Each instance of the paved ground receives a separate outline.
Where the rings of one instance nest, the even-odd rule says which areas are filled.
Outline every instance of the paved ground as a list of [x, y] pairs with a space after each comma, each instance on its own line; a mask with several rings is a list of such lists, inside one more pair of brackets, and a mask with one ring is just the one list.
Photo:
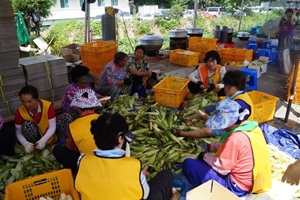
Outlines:
[[[275, 114], [275, 118], [285, 118], [286, 114], [287, 102], [286, 103], [288, 93], [287, 86], [287, 78], [283, 74], [279, 73], [276, 66], [268, 65], [267, 72], [261, 75], [261, 76], [258, 80], [258, 91], [261, 91], [270, 94], [279, 98], [277, 105]], [[196, 67], [187, 68], [189, 67], [184, 67], [172, 64], [169, 61], [169, 55], [168, 51], [160, 51], [159, 55], [155, 57], [149, 57], [147, 58], [149, 62], [152, 69], [157, 70], [181, 77], [187, 77]], [[289, 114], [289, 121], [284, 128], [289, 128], [291, 123], [293, 127], [298, 126], [298, 122], [300, 122], [300, 106], [296, 104], [293, 104], [291, 110]], [[273, 125], [279, 128], [282, 128], [284, 124], [281, 120], [275, 120]], [[235, 40], [234, 41], [237, 47], [243, 48], [246, 44], [246, 42]]]

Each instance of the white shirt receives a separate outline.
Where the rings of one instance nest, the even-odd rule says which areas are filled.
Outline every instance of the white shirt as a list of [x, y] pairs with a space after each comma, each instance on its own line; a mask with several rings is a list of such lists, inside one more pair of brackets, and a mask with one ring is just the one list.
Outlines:
[[[201, 77], [199, 75], [198, 69], [197, 69], [191, 73], [188, 77], [192, 82], [197, 83], [199, 81], [203, 82], [203, 80], [201, 80]], [[222, 80], [226, 72], [226, 69], [223, 65], [220, 69], [220, 74], [221, 80]], [[208, 75], [208, 77], [212, 77], [210, 76], [214, 75], [214, 72], [209, 72]], [[201, 67], [200, 65], [199, 67]]]

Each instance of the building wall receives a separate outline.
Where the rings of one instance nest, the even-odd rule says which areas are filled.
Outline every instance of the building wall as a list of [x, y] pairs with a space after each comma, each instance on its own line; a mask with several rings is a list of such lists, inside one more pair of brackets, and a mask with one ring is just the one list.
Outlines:
[[[51, 8], [51, 15], [47, 18], [42, 20], [44, 25], [49, 25], [58, 20], [73, 19], [84, 19], [85, 17], [85, 12], [81, 11], [81, 6], [80, 2], [84, 1], [82, 0], [68, 0], [68, 4], [69, 6], [65, 8], [61, 8], [61, 0], [57, 0], [56, 4], [55, 6]], [[96, 0], [96, 2], [91, 4], [90, 5], [90, 17], [93, 18], [97, 15], [100, 15], [105, 13], [105, 7], [110, 6], [114, 6], [112, 7], [117, 8], [124, 12], [126, 11], [129, 12], [130, 10], [129, 4], [128, 0], [118, 0], [118, 5], [111, 5], [111, 0], [105, 0], [104, 5], [105, 6], [98, 6], [98, 1], [100, 1], [101, 0]]]

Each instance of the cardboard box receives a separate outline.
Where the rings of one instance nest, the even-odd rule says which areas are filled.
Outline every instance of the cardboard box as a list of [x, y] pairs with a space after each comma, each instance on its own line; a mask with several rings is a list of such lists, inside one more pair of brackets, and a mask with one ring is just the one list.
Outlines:
[[80, 54], [71, 54], [63, 56], [66, 62], [73, 63], [77, 62], [81, 60], [81, 58]]
[[186, 200], [222, 200], [220, 199], [229, 200], [240, 200], [240, 198], [238, 197], [226, 188], [217, 182], [212, 180], [211, 180], [199, 186], [188, 192], [187, 193]]
[[72, 54], [80, 54], [80, 46], [77, 44], [71, 44], [60, 48], [60, 55], [63, 56], [69, 55]]
[[259, 60], [255, 60], [253, 61], [249, 64], [248, 68], [255, 69], [257, 70], [257, 78], [259, 78], [264, 72], [265, 74], [267, 70], [268, 60], [267, 62], [263, 62]]

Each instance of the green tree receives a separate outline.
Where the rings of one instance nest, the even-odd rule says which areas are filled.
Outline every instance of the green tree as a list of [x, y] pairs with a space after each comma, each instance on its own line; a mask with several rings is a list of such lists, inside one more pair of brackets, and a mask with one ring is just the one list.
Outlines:
[[179, 17], [183, 16], [183, 10], [181, 6], [179, 5], [173, 5], [170, 10], [169, 13], [169, 15], [173, 18], [181, 18]]
[[[29, 28], [30, 15], [32, 11], [36, 12], [40, 17], [47, 18], [51, 13], [50, 8], [56, 4], [56, 0], [11, 0], [14, 12], [21, 11], [23, 14], [25, 20]], [[38, 23], [37, 22], [35, 27], [33, 27], [33, 30], [37, 32], [37, 35], [39, 35], [39, 30], [40, 24]]]
[[189, 5], [190, 0], [172, 0], [171, 2], [171, 6], [178, 5], [185, 9], [188, 8], [188, 3]]

